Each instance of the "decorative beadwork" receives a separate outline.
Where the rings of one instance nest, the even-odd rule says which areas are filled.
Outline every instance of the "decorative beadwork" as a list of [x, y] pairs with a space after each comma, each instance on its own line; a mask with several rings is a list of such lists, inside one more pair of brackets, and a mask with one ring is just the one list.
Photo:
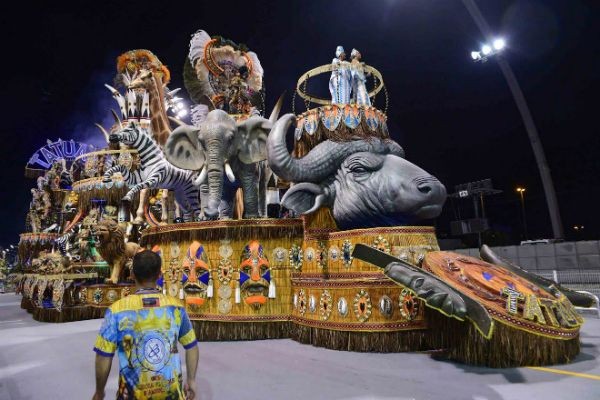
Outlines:
[[352, 253], [353, 249], [353, 247], [352, 243], [348, 240], [344, 240], [342, 247], [342, 260], [345, 267], [348, 268], [351, 266], [353, 259]]
[[400, 313], [403, 318], [407, 320], [412, 320], [416, 318], [419, 312], [420, 303], [415, 296], [411, 291], [407, 289], [403, 289], [400, 294], [399, 299], [399, 307]]
[[296, 270], [300, 270], [302, 269], [303, 259], [303, 253], [302, 249], [299, 245], [293, 244], [291, 247], [289, 254], [289, 262], [292, 268]]
[[329, 252], [329, 256], [330, 260], [334, 262], [339, 260], [340, 258], [341, 252], [339, 248], [335, 245], [334, 245], [330, 247]]
[[372, 306], [371, 299], [369, 294], [366, 290], [362, 289], [355, 295], [354, 302], [354, 311], [355, 315], [359, 322], [364, 322], [368, 320], [372, 312]]
[[317, 264], [319, 268], [327, 268], [328, 252], [324, 242], [319, 242], [318, 247], [319, 245], [319, 247], [316, 253]]
[[330, 316], [332, 311], [332, 307], [333, 299], [329, 291], [325, 289], [321, 295], [319, 305], [319, 312], [321, 320], [325, 320], [329, 319]]
[[391, 250], [390, 244], [389, 243], [387, 239], [380, 235], [378, 235], [376, 239], [375, 239], [373, 243], [373, 247], [379, 250], [388, 254], [390, 254]]
[[93, 292], [93, 299], [94, 303], [99, 304], [102, 302], [103, 298], [103, 293], [102, 289], [98, 288]]
[[299, 293], [298, 294], [298, 306], [297, 306], [299, 314], [302, 316], [305, 314], [307, 306], [306, 295], [304, 289], [300, 289]]
[[223, 284], [227, 284], [231, 281], [233, 272], [233, 268], [232, 263], [230, 259], [221, 259], [217, 268], [217, 274], [219, 282]]

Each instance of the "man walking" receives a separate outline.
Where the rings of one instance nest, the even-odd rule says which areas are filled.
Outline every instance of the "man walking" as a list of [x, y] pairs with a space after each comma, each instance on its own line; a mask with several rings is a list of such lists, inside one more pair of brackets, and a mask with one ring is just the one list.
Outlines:
[[[159, 277], [161, 269], [161, 257], [148, 249], [136, 254], [133, 260], [133, 270], [136, 281], [136, 292], [116, 302], [107, 309], [102, 327], [96, 340], [94, 350], [97, 354], [95, 363], [96, 375], [96, 391], [92, 400], [104, 399], [104, 390], [111, 367], [113, 354], [117, 351], [119, 360], [119, 381], [117, 400], [147, 399], [190, 400], [195, 398], [195, 377], [198, 360], [198, 353], [196, 337], [187, 313], [178, 299], [163, 295], [156, 287], [156, 281]], [[187, 372], [186, 385], [182, 388], [182, 378], [181, 365], [177, 347], [177, 340], [185, 347], [186, 368]]]

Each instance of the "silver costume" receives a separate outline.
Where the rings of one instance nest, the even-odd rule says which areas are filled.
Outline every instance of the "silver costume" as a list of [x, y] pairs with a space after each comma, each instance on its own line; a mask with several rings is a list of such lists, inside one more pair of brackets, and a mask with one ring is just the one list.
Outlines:
[[371, 103], [366, 86], [366, 76], [364, 66], [366, 65], [356, 57], [361, 54], [354, 48], [351, 53], [351, 71], [352, 93], [352, 97], [355, 104], [362, 105], [366, 105], [370, 107]]
[[338, 46], [336, 50], [336, 57], [332, 61], [332, 72], [329, 83], [329, 88], [332, 99], [332, 103], [337, 104], [346, 104], [350, 103], [351, 84], [352, 77], [350, 69], [350, 63], [340, 59], [341, 54], [345, 54], [344, 50], [342, 46]]

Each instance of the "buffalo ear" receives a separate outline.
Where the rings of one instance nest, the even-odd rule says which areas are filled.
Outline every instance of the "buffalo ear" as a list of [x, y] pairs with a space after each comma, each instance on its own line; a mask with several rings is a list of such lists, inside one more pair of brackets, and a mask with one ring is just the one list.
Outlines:
[[321, 207], [328, 204], [330, 201], [330, 195], [328, 190], [314, 183], [303, 182], [294, 185], [288, 190], [282, 199], [281, 204], [285, 207], [294, 211], [299, 214], [309, 214], [315, 212]]
[[206, 156], [198, 141], [198, 129], [188, 125], [177, 127], [171, 134], [170, 134], [164, 147], [166, 159], [172, 164], [177, 167], [188, 170], [200, 170], [204, 165]]

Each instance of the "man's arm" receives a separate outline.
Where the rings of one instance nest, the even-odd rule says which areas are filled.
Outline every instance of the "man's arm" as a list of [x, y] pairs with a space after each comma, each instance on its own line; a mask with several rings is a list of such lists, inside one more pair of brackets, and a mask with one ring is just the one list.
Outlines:
[[100, 400], [104, 399], [104, 391], [109, 374], [111, 369], [112, 361], [112, 357], [103, 356], [98, 354], [97, 353], [95, 361], [96, 390], [92, 400]]
[[186, 400], [194, 400], [196, 391], [195, 378], [199, 355], [196, 336], [190, 320], [184, 308], [180, 308], [179, 311], [181, 314], [181, 322], [179, 334], [179, 341], [183, 346], [185, 350], [186, 365], [187, 377], [184, 389], [186, 396]]
[[185, 350], [186, 367], [187, 375], [185, 391], [186, 393], [186, 400], [192, 400], [195, 398], [196, 388], [195, 379], [199, 357], [199, 353], [198, 346], [194, 344], [194, 346]]
[[96, 390], [92, 400], [102, 400], [104, 397], [104, 389], [110, 372], [113, 356], [114, 353], [117, 347], [117, 325], [116, 320], [109, 307], [106, 311], [104, 320], [95, 343], [94, 350], [96, 354], [95, 364]]

